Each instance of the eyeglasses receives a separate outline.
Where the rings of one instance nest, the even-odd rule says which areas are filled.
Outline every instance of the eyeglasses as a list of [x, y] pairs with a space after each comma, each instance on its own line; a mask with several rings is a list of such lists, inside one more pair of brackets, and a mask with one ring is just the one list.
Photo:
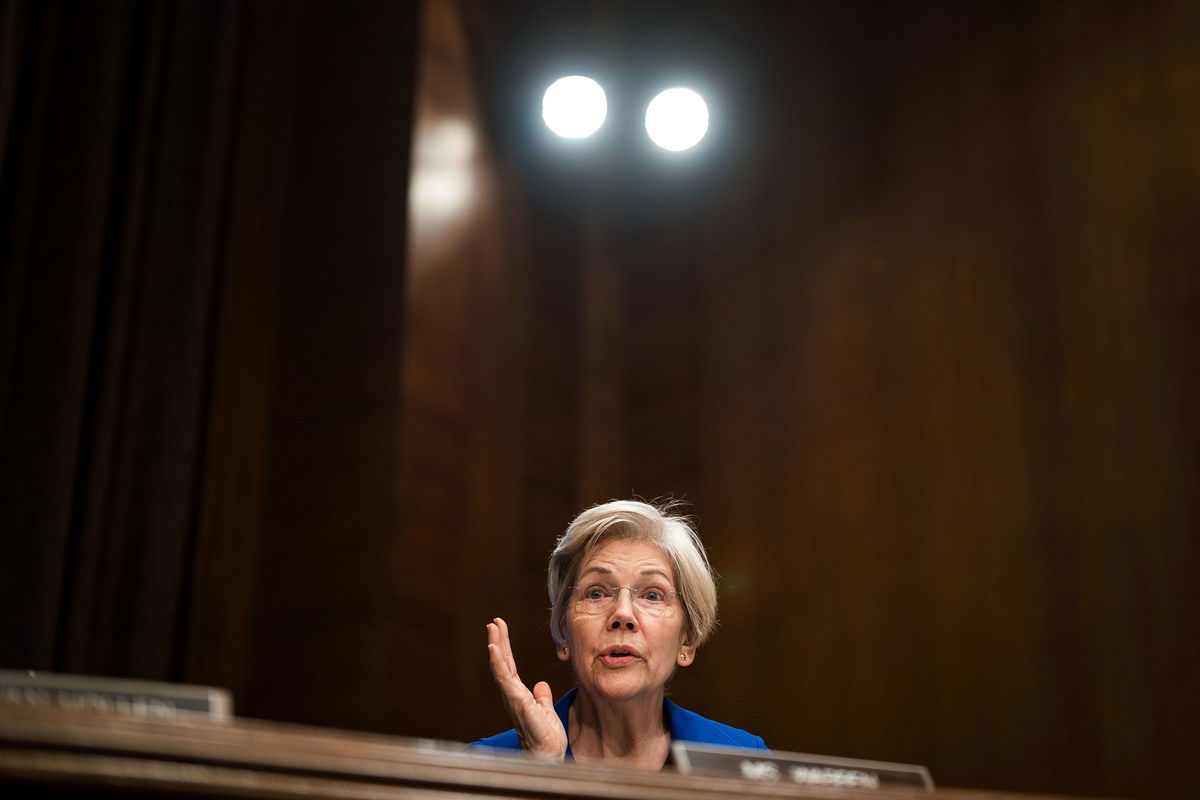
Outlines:
[[656, 616], [672, 613], [679, 602], [678, 592], [653, 585], [638, 587], [614, 586], [603, 584], [588, 584], [572, 587], [574, 606], [577, 613], [589, 615], [596, 615], [609, 613], [613, 607], [617, 605], [621, 590], [628, 588], [633, 605], [641, 612]]

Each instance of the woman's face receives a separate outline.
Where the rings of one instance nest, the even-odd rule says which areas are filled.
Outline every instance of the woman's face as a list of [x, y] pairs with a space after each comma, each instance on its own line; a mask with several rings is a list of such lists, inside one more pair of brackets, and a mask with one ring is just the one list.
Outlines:
[[[596, 697], [617, 701], [663, 690], [676, 665], [690, 665], [696, 649], [684, 643], [684, 613], [678, 597], [671, 593], [677, 589], [669, 559], [659, 547], [649, 542], [625, 539], [610, 541], [599, 548], [581, 564], [566, 617], [566, 654], [559, 650], [560, 659], [571, 663], [581, 687]], [[605, 602], [612, 586], [631, 587], [643, 597], [639, 602], [628, 589], [618, 589], [613, 602]]]

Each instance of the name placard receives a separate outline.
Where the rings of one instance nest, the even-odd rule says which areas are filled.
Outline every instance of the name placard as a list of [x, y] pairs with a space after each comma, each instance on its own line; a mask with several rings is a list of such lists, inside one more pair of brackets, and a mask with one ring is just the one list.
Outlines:
[[925, 766], [787, 752], [750, 750], [678, 741], [672, 744], [673, 761], [680, 772], [717, 772], [736, 775], [749, 780], [772, 783], [790, 783], [809, 786], [873, 789], [888, 786], [916, 787], [931, 791], [935, 788], [928, 770]]
[[69, 709], [114, 712], [166, 719], [174, 718], [184, 714], [200, 714], [216, 720], [228, 719], [232, 712], [232, 700], [229, 691], [212, 687], [114, 678], [28, 671], [0, 670], [0, 701], [33, 705], [52, 705]]

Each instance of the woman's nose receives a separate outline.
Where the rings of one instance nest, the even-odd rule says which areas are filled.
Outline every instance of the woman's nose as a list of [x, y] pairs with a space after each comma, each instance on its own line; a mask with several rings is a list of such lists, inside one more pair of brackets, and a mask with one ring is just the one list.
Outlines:
[[626, 587], [621, 587], [617, 591], [613, 613], [613, 617], [609, 627], [613, 629], [624, 629], [632, 631], [636, 629], [636, 623], [633, 611], [633, 590], [626, 592], [622, 590]]

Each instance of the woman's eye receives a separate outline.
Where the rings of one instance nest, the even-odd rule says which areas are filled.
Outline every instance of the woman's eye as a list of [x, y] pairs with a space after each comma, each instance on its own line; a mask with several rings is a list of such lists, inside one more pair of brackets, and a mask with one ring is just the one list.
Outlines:
[[605, 592], [601, 589], [597, 587], [593, 587], [585, 592], [585, 598], [592, 600], [597, 600], [601, 599], [605, 596]]
[[654, 589], [650, 589], [643, 592], [643, 597], [647, 600], [653, 602], [662, 602], [665, 596], [660, 590]]

